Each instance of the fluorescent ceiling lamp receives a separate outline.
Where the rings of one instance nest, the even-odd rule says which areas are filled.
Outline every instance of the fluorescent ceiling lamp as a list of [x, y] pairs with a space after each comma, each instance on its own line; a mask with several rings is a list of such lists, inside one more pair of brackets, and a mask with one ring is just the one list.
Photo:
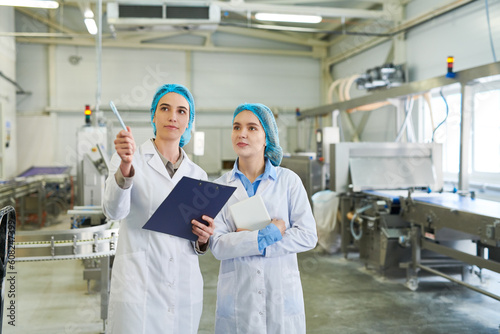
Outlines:
[[94, 14], [91, 9], [87, 8], [88, 9], [85, 9], [84, 13], [84, 17], [87, 18], [92, 19], [94, 18]]
[[256, 19], [262, 21], [290, 22], [299, 23], [318, 23], [322, 21], [322, 17], [314, 15], [300, 15], [286, 14], [264, 13], [257, 13], [255, 16]]
[[91, 18], [90, 18], [83, 19], [88, 31], [91, 35], [96, 35], [98, 31], [98, 29], [95, 20]]
[[59, 3], [56, 1], [52, 1], [30, 0], [0, 0], [0, 6], [10, 6], [25, 7], [42, 8], [51, 9], [55, 9], [59, 7]]

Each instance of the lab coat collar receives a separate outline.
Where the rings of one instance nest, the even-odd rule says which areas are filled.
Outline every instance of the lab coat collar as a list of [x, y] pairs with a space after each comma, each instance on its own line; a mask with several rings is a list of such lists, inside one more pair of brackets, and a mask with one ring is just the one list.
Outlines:
[[181, 154], [183, 154], [183, 160], [180, 166], [177, 171], [172, 178], [170, 176], [167, 171], [165, 166], [162, 161], [151, 140], [149, 140], [141, 145], [141, 149], [143, 153], [146, 157], [148, 165], [150, 166], [159, 173], [165, 177], [170, 180], [175, 180], [179, 178], [184, 174], [181, 170], [188, 168], [191, 162], [184, 151], [181, 147]]
[[[189, 158], [185, 151], [181, 148], [180, 149], [181, 153], [183, 157], [183, 159], [179, 167], [173, 176], [172, 180], [176, 183], [184, 176], [187, 175], [187, 176], [191, 175], [191, 173], [193, 169], [194, 164]], [[167, 171], [167, 175], [169, 176], [168, 173]]]
[[[276, 180], [276, 167], [272, 165], [271, 161], [267, 158], [265, 158], [265, 170], [263, 174], [262, 180], [267, 180], [265, 179], [271, 178], [272, 180]], [[237, 158], [233, 166], [229, 180], [229, 182], [234, 182], [234, 181], [239, 179], [238, 175], [237, 177], [237, 173], [238, 173], [242, 174], [238, 167], [238, 160]]]
[[[238, 186], [236, 191], [235, 191], [234, 195], [238, 200], [242, 200], [248, 198], [248, 195], [246, 191], [237, 174], [238, 172], [241, 173], [238, 168], [237, 163], [238, 160], [236, 160], [232, 170], [228, 176], [228, 185]], [[276, 180], [277, 174], [275, 165], [274, 167], [269, 159], [265, 158], [265, 165], [266, 163], [264, 174], [262, 179], [257, 190], [256, 194], [262, 193], [268, 186], [272, 181]]]

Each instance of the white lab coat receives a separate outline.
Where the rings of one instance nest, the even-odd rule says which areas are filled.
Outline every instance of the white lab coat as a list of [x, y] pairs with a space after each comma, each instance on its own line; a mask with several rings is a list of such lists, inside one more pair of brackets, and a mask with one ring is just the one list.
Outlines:
[[245, 189], [238, 177], [232, 177], [232, 172], [228, 172], [215, 182], [238, 188], [215, 220], [215, 230], [211, 242], [211, 250], [215, 257], [221, 261], [218, 283], [215, 333], [219, 334], [256, 333], [254, 334], [306, 333], [303, 296], [296, 253], [313, 249], [317, 242], [316, 225], [306, 193], [299, 177], [289, 169], [278, 167], [276, 181], [270, 178], [261, 181], [256, 193], [261, 195], [271, 218], [284, 219], [287, 228], [283, 239], [266, 248], [265, 258], [258, 250], [258, 231], [233, 232], [237, 229], [227, 207], [248, 197]]
[[109, 306], [108, 325], [108, 333], [120, 334], [197, 333], [202, 310], [203, 282], [194, 242], [158, 232], [142, 229], [143, 226], [183, 176], [206, 180], [208, 175], [188, 158], [182, 149], [184, 159], [172, 179], [150, 139], [140, 146], [134, 155], [133, 162], [135, 173], [132, 186], [124, 190], [117, 185], [114, 175], [120, 163], [120, 159], [116, 152], [112, 159], [108, 178], [106, 182], [103, 208], [106, 216], [112, 219], [122, 219], [119, 231], [119, 240], [113, 265]]

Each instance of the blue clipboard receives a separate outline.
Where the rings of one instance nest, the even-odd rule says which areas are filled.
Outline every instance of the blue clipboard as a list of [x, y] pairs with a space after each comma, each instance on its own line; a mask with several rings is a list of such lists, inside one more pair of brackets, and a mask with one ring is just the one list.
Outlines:
[[195, 242], [198, 238], [192, 231], [192, 226], [191, 221], [195, 219], [200, 222], [205, 223], [201, 217], [204, 215], [214, 218], [223, 207], [236, 189], [236, 187], [225, 186], [213, 182], [198, 180], [184, 176], [178, 183], [146, 223], [143, 227], [143, 229], [165, 233], [187, 239]]

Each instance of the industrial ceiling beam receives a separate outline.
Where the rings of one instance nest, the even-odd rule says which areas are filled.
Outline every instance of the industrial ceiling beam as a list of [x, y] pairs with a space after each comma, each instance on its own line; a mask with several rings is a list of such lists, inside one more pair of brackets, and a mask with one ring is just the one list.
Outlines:
[[362, 9], [340, 8], [327, 7], [305, 6], [282, 5], [278, 5], [259, 3], [249, 3], [241, 1], [231, 1], [229, 2], [213, 1], [212, 4], [217, 5], [222, 10], [239, 12], [244, 11], [251, 11], [255, 12], [258, 11], [276, 13], [306, 15], [319, 15], [323, 17], [335, 17], [358, 18], [382, 18], [387, 14], [382, 10], [366, 10]]
[[[280, 50], [276, 49], [258, 49], [235, 47], [211, 47], [191, 45], [169, 44], [141, 43], [131, 43], [124, 41], [107, 39], [103, 39], [102, 47], [111, 48], [153, 49], [160, 50], [193, 51], [206, 52], [223, 52], [232, 53], [255, 54], [271, 55], [290, 56], [309, 57], [316, 58], [322, 55], [320, 51], [316, 48], [314, 48], [310, 51]], [[70, 40], [61, 38], [57, 39], [17, 37], [15, 41], [22, 43], [45, 44], [82, 46], [95, 47], [95, 42], [93, 38], [83, 38]]]
[[327, 47], [329, 42], [316, 40], [308, 37], [294, 36], [290, 36], [278, 33], [255, 29], [248, 29], [240, 27], [235, 27], [219, 26], [217, 30], [219, 32], [234, 34], [249, 37], [264, 39], [294, 44], [310, 46], [316, 46]]
[[37, 21], [41, 22], [49, 27], [61, 32], [68, 34], [77, 34], [79, 33], [66, 27], [35, 12], [34, 11], [27, 8], [21, 7], [16, 7], [16, 11], [17, 11], [26, 15]]
[[[413, 19], [406, 21], [387, 31], [386, 33], [390, 35], [395, 35], [406, 32], [407, 30], [417, 26], [432, 19], [447, 13], [477, 0], [458, 0], [427, 12]], [[336, 64], [362, 52], [367, 50], [388, 40], [394, 36], [389, 36], [387, 37], [376, 37], [367, 41], [348, 50], [344, 51], [340, 54], [332, 57], [328, 57], [327, 62], [331, 65]], [[339, 42], [339, 39], [334, 39], [329, 43], [333, 45]]]

